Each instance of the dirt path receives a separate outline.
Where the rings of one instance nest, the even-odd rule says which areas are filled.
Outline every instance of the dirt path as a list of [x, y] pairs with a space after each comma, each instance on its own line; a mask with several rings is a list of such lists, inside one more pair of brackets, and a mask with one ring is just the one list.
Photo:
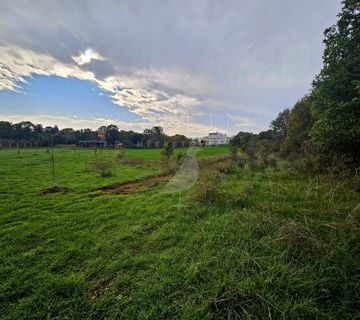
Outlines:
[[123, 194], [128, 195], [136, 193], [140, 189], [144, 187], [149, 188], [167, 183], [171, 179], [172, 175], [164, 175], [162, 176], [151, 176], [140, 179], [135, 180], [111, 185], [100, 188], [103, 192], [114, 194]]

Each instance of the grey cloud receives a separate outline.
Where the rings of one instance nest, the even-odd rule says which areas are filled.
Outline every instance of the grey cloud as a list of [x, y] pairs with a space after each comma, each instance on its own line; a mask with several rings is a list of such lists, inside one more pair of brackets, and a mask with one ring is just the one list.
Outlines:
[[[173, 108], [173, 113], [203, 112], [228, 113], [238, 117], [242, 114], [265, 115], [268, 120], [283, 108], [289, 106], [306, 93], [314, 76], [321, 66], [322, 44], [322, 33], [325, 28], [335, 22], [340, 6], [340, 0], [294, 1], [279, 0], [207, 1], [130, 1], [1, 1], [0, 6], [0, 42], [9, 47], [21, 48], [52, 57], [59, 62], [68, 66], [75, 62], [71, 58], [89, 47], [105, 57], [104, 61], [93, 61], [78, 67], [93, 74], [102, 85], [114, 94], [114, 101], [133, 103], [128, 107], [146, 116], [157, 113], [161, 118]], [[131, 90], [124, 96], [123, 87]], [[36, 70], [39, 66], [34, 65], [29, 69]], [[125, 99], [116, 100], [116, 94]], [[22, 75], [16, 72], [15, 80]]]

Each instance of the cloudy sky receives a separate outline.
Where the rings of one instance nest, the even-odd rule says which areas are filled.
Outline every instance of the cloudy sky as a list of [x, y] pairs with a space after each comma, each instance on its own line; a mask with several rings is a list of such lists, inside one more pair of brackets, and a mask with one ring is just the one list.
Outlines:
[[168, 1], [162, 0], [132, 1], [39, 1], [1, 0], [0, 5], [0, 120], [18, 121], [27, 120], [48, 125], [57, 124], [61, 127], [96, 128], [103, 124], [115, 123], [122, 129], [142, 130], [152, 125], [160, 124], [168, 134], [183, 133], [192, 136], [205, 135], [211, 129], [233, 134], [239, 131], [258, 131], [266, 128], [279, 111], [292, 105], [309, 90], [312, 80], [321, 68], [323, 46], [322, 42], [324, 29], [336, 22], [336, 16], [341, 7], [340, 0], [240, 0], [198, 1], [188, 0]]

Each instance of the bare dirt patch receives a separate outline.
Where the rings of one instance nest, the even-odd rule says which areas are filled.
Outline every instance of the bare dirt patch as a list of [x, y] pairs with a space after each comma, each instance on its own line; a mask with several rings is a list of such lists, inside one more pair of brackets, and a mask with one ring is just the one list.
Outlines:
[[45, 194], [58, 193], [66, 193], [70, 191], [70, 189], [66, 187], [56, 186], [48, 188], [47, 188], [43, 190], [42, 189], [42, 194], [45, 195]]
[[149, 188], [165, 184], [166, 183], [170, 180], [171, 176], [172, 175], [166, 175], [162, 176], [150, 176], [145, 178], [132, 181], [115, 184], [103, 187], [100, 190], [107, 193], [116, 194], [121, 194], [128, 195], [136, 193], [139, 189], [144, 188]]

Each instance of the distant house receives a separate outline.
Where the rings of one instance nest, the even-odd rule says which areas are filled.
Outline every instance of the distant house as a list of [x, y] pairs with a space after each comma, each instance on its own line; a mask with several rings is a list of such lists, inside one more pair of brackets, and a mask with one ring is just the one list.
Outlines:
[[209, 133], [207, 139], [207, 145], [209, 146], [228, 145], [230, 141], [230, 138], [225, 134], [217, 132], [213, 133]]
[[97, 132], [97, 138], [102, 141], [106, 141], [106, 127], [100, 127]]
[[124, 144], [120, 141], [115, 141], [114, 147], [118, 149], [120, 149], [124, 147]]
[[92, 140], [80, 140], [77, 145], [83, 147], [106, 147], [106, 141]]

